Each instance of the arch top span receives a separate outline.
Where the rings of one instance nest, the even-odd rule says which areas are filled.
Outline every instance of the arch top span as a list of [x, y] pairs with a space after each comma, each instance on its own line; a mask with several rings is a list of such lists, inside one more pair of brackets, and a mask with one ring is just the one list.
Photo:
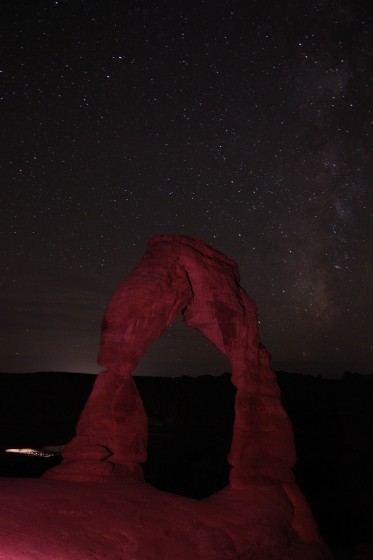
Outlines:
[[238, 267], [234, 261], [198, 239], [175, 235], [160, 235], [149, 240], [148, 249], [140, 263], [115, 291], [105, 313], [101, 337], [98, 362], [101, 366], [118, 370], [125, 374], [131, 373], [151, 342], [158, 338], [165, 328], [181, 313], [185, 324], [201, 331], [231, 362], [233, 377], [240, 374], [245, 362], [258, 352], [259, 339], [256, 306], [240, 286]]
[[169, 234], [163, 234], [154, 236], [148, 240], [147, 244], [150, 250], [161, 243], [175, 243], [179, 245], [189, 247], [198, 253], [214, 260], [223, 262], [231, 267], [235, 277], [239, 282], [239, 271], [237, 263], [232, 259], [210, 245], [199, 239], [183, 235]]

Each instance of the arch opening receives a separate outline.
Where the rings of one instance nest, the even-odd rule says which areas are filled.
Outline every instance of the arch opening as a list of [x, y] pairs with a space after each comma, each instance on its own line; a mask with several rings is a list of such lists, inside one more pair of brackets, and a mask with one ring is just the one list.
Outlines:
[[141, 396], [148, 421], [147, 459], [143, 467], [145, 481], [161, 490], [196, 499], [202, 499], [227, 486], [229, 481], [230, 466], [227, 459], [231, 445], [234, 419], [234, 403], [236, 390], [231, 381], [229, 361], [202, 333], [185, 325], [179, 317], [156, 341], [151, 344], [141, 360], [134, 376], [134, 380]]

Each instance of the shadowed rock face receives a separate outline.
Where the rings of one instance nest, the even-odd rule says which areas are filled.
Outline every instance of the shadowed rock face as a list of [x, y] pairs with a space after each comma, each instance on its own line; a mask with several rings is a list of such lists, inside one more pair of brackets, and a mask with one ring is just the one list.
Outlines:
[[[139, 264], [114, 293], [104, 317], [98, 362], [107, 370], [99, 375], [78, 423], [76, 435], [63, 451], [64, 461], [46, 474], [45, 493], [65, 482], [68, 494], [74, 486], [76, 494], [64, 498], [70, 511], [79, 509], [79, 495], [85, 493], [89, 484], [91, 508], [97, 522], [102, 515], [100, 505], [112, 494], [113, 529], [122, 531], [122, 543], [128, 543], [128, 554], [117, 558], [145, 560], [154, 558], [217, 559], [326, 559], [331, 557], [320, 537], [312, 516], [291, 472], [295, 457], [292, 428], [281, 404], [279, 391], [269, 364], [269, 355], [260, 343], [255, 305], [240, 286], [237, 265], [230, 259], [199, 240], [175, 235], [161, 235], [150, 240], [148, 250]], [[232, 382], [236, 388], [235, 413], [232, 442], [228, 460], [232, 467], [228, 487], [204, 500], [196, 501], [157, 491], [142, 482], [142, 463], [146, 461], [147, 418], [131, 374], [147, 348], [181, 312], [186, 324], [201, 331], [231, 362]], [[161, 513], [153, 520], [150, 532], [147, 509], [156, 502]], [[170, 535], [178, 535], [170, 548], [164, 546]], [[162, 549], [161, 557], [153, 552]], [[94, 558], [102, 558], [96, 550]], [[118, 503], [117, 492], [122, 496]]]

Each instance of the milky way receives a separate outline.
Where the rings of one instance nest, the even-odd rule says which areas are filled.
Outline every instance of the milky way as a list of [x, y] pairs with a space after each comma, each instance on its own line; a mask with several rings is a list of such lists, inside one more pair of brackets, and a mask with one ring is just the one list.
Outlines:
[[[102, 312], [114, 288], [145, 253], [147, 238], [159, 233], [177, 233], [198, 237], [235, 259], [240, 266], [242, 285], [258, 304], [263, 341], [277, 362], [320, 361], [373, 364], [372, 283], [372, 87], [373, 25], [370, 3], [350, 0], [332, 1], [247, 2], [211, 0], [172, 2], [62, 0], [49, 2], [2, 2], [0, 22], [2, 42], [1, 73], [1, 237], [2, 241], [1, 310], [2, 322], [0, 371], [27, 371], [41, 369], [94, 371]], [[204, 373], [221, 373], [222, 364], [203, 339], [177, 325], [172, 327], [144, 360], [144, 373], [176, 374], [180, 365]]]

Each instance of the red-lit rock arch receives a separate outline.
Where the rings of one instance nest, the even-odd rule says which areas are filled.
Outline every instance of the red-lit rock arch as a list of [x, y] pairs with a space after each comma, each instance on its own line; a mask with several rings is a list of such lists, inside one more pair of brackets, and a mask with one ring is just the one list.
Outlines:
[[[318, 559], [329, 557], [307, 505], [294, 480], [291, 469], [295, 461], [295, 454], [292, 428], [281, 403], [279, 390], [269, 363], [268, 353], [260, 344], [255, 305], [239, 284], [238, 268], [235, 262], [199, 240], [177, 235], [161, 235], [150, 239], [146, 253], [136, 268], [117, 288], [106, 310], [103, 322], [98, 363], [106, 369], [98, 378], [78, 423], [76, 436], [64, 451], [64, 461], [46, 474], [48, 478], [77, 482], [128, 480], [138, 481], [142, 479], [142, 463], [146, 461], [147, 420], [141, 400], [131, 375], [151, 342], [157, 339], [181, 312], [186, 325], [201, 331], [231, 361], [232, 381], [236, 388], [235, 415], [231, 448], [228, 460], [232, 467], [228, 487], [203, 501], [214, 526], [229, 532], [237, 547], [249, 552], [260, 541], [265, 548], [277, 543], [281, 550], [291, 541], [302, 545], [289, 559], [301, 554], [303, 558]], [[204, 515], [199, 501], [190, 511]], [[236, 558], [265, 558], [247, 554]], [[307, 556], [306, 542], [312, 548], [312, 555]], [[165, 495], [168, 504], [171, 496]]]

